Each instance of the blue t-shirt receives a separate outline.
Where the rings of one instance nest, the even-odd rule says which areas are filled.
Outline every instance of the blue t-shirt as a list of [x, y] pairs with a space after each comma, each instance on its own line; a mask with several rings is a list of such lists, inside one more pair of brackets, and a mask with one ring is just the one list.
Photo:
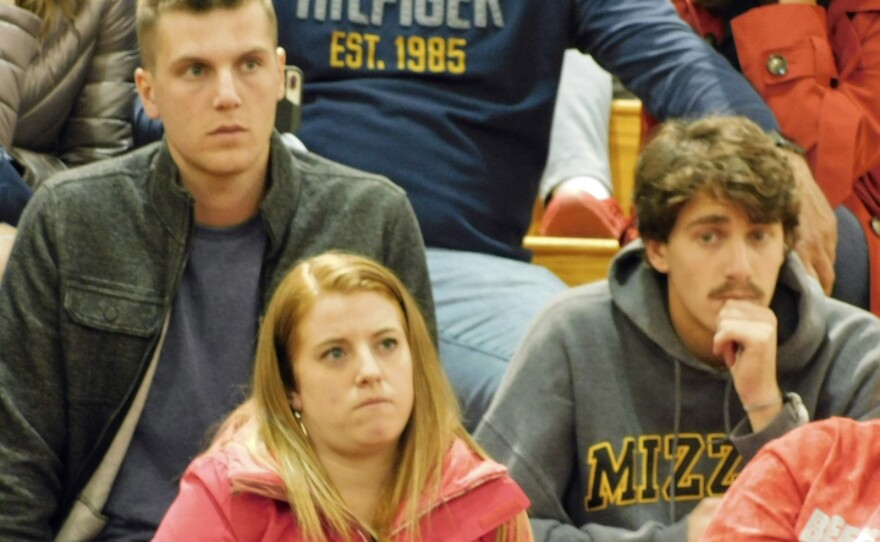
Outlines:
[[298, 135], [311, 151], [365, 170], [384, 174], [407, 190], [428, 246], [481, 252], [522, 259], [529, 257], [520, 245], [527, 229], [547, 153], [550, 126], [564, 50], [574, 47], [589, 52], [644, 100], [649, 110], [661, 118], [736, 111], [751, 117], [767, 128], [777, 127], [772, 115], [751, 87], [680, 20], [669, 0], [275, 0], [281, 45], [287, 52], [288, 62], [304, 70], [303, 122]]
[[98, 540], [150, 541], [155, 530], [177, 493], [179, 478], [189, 463], [205, 446], [209, 431], [245, 398], [253, 364], [260, 307], [260, 277], [267, 234], [261, 218], [257, 217], [244, 224], [226, 230], [196, 226], [181, 284], [174, 301], [168, 330], [145, 406], [120, 470], [103, 511], [110, 520]]

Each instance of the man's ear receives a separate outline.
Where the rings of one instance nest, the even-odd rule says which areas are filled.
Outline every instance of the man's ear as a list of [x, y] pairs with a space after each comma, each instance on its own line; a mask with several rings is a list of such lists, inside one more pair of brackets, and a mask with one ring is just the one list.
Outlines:
[[668, 245], [667, 243], [654, 240], [645, 240], [645, 253], [648, 260], [652, 267], [657, 271], [663, 273], [668, 273], [669, 267], [667, 259], [667, 253]]
[[160, 118], [160, 114], [155, 102], [153, 94], [154, 89], [152, 79], [152, 74], [143, 68], [137, 68], [135, 71], [135, 82], [137, 90], [143, 104], [144, 110], [151, 119], [155, 120]]
[[285, 96], [287, 88], [287, 84], [285, 71], [286, 61], [286, 51], [281, 47], [277, 47], [275, 51], [277, 64], [277, 68], [279, 72], [279, 85], [278, 89], [277, 100], [281, 100]]

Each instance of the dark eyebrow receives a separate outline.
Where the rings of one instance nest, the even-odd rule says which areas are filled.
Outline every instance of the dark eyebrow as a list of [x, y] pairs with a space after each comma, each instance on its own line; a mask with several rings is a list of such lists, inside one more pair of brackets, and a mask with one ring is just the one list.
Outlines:
[[730, 218], [725, 215], [712, 214], [701, 216], [693, 220], [686, 225], [687, 228], [701, 226], [726, 224], [730, 222]]
[[196, 56], [183, 56], [178, 58], [177, 58], [170, 63], [170, 67], [174, 69], [181, 66], [185, 66], [193, 64], [209, 64], [206, 60]]

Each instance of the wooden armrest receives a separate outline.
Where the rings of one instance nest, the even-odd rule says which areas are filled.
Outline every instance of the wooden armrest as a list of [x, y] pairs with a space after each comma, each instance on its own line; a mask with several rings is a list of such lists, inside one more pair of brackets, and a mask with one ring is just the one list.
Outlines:
[[525, 236], [523, 244], [524, 248], [532, 251], [533, 255], [532, 263], [548, 268], [569, 285], [573, 286], [607, 278], [611, 260], [620, 250], [618, 242], [612, 239], [595, 239], [530, 236]]

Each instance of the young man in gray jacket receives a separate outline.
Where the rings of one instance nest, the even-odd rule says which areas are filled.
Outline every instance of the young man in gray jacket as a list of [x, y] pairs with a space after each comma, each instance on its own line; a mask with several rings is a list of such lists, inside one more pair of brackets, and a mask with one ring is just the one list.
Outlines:
[[810, 420], [838, 416], [872, 418], [880, 415], [880, 320], [871, 314], [826, 297], [791, 250], [797, 234], [799, 196], [786, 158], [759, 128], [743, 118], [712, 117], [697, 122], [669, 122], [643, 151], [637, 166], [635, 196], [642, 240], [625, 249], [613, 262], [608, 280], [579, 287], [557, 297], [538, 317], [527, 334], [476, 437], [492, 456], [506, 463], [533, 503], [530, 512], [537, 540], [698, 540], [720, 497], [744, 465], [764, 443]]
[[433, 308], [421, 235], [405, 194], [385, 179], [347, 168], [308, 153], [291, 153], [273, 130], [276, 102], [283, 96], [284, 51], [277, 47], [276, 21], [270, 0], [146, 0], [139, 5], [138, 30], [144, 66], [135, 73], [138, 90], [150, 115], [164, 119], [166, 140], [135, 153], [64, 173], [38, 190], [23, 217], [0, 293], [0, 540], [70, 540], [148, 540], [177, 491], [177, 480], [191, 458], [199, 452], [209, 428], [243, 398], [250, 373], [259, 317], [279, 280], [299, 259], [332, 249], [361, 253], [395, 269], [433, 321]]

